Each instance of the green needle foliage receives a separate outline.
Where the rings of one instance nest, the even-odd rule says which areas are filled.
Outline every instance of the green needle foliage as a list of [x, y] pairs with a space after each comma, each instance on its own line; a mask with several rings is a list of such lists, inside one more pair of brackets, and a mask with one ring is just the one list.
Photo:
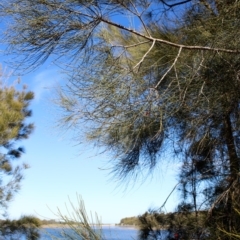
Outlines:
[[24, 235], [26, 238], [26, 240], [35, 240], [39, 239], [40, 235], [39, 234], [38, 229], [41, 225], [41, 221], [37, 218], [32, 216], [24, 216], [17, 220], [1, 220], [0, 222], [0, 226], [1, 236], [2, 236], [7, 239], [16, 240], [21, 239]]
[[[12, 200], [14, 193], [20, 189], [20, 184], [23, 178], [23, 173], [24, 169], [28, 168], [28, 164], [17, 164], [16, 159], [20, 158], [25, 148], [18, 146], [18, 142], [28, 138], [33, 129], [33, 124], [27, 121], [31, 114], [31, 110], [29, 110], [29, 105], [34, 96], [32, 92], [28, 91], [25, 86], [20, 90], [17, 89], [18, 85], [8, 86], [2, 82], [0, 82], [0, 172], [1, 176], [0, 181], [0, 207], [2, 216], [6, 216], [8, 203]], [[37, 229], [40, 225], [39, 221], [35, 218], [30, 216], [20, 218], [19, 220], [0, 220], [0, 236], [9, 239], [19, 239], [22, 235], [26, 235], [26, 239], [37, 240], [39, 236]], [[1, 78], [5, 77], [1, 71]]]
[[[67, 127], [75, 128], [80, 143], [84, 137], [98, 146], [103, 147], [112, 154], [113, 175], [122, 180], [136, 179], [142, 173], [148, 173], [164, 160], [164, 153], [171, 154], [180, 163], [179, 174], [179, 188], [182, 194], [182, 202], [176, 210], [185, 212], [190, 222], [195, 222], [188, 235], [190, 239], [193, 232], [206, 227], [208, 233], [204, 238], [217, 239], [229, 239], [217, 233], [219, 226], [227, 232], [240, 231], [240, 217], [234, 210], [233, 202], [239, 202], [239, 172], [240, 164], [239, 147], [240, 67], [240, 1], [218, 0], [152, 0], [115, 0], [111, 1], [79, 0], [2, 0], [1, 13], [9, 18], [11, 24], [6, 32], [5, 38], [9, 44], [9, 51], [20, 56], [19, 60], [25, 70], [34, 68], [51, 56], [58, 60], [63, 60], [69, 79], [67, 86], [60, 91], [59, 104], [64, 111], [62, 124]], [[209, 211], [204, 220], [199, 220], [199, 211]], [[188, 232], [187, 220], [182, 225], [185, 240]], [[203, 238], [196, 233], [195, 238]]]
[[22, 170], [28, 168], [28, 165], [22, 164], [17, 165], [14, 160], [20, 158], [25, 148], [17, 146], [17, 143], [22, 141], [23, 139], [27, 139], [29, 135], [33, 129], [33, 124], [27, 122], [27, 120], [31, 115], [31, 110], [29, 110], [29, 105], [33, 97], [33, 93], [25, 89], [21, 90], [17, 90], [14, 86], [6, 86], [2, 83], [0, 83], [0, 150], [0, 170], [1, 174], [0, 183], [0, 201], [1, 211], [3, 215], [6, 209], [9, 202], [12, 198], [15, 192], [19, 190], [21, 180], [23, 179]]

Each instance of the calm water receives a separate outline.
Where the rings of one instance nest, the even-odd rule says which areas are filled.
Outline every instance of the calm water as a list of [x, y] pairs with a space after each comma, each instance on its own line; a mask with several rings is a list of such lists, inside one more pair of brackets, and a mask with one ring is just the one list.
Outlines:
[[[137, 239], [138, 231], [135, 229], [119, 227], [103, 227], [103, 232], [105, 239], [110, 240], [132, 240]], [[63, 239], [65, 238], [61, 237], [61, 229], [47, 228], [43, 229], [41, 229], [40, 234], [41, 232], [41, 236], [40, 240], [50, 240], [58, 238], [59, 239]]]
[[[104, 227], [102, 228], [104, 236], [104, 239], [109, 240], [137, 240], [138, 232], [138, 230], [130, 228], [118, 227]], [[62, 229], [60, 228], [44, 228], [40, 230], [41, 237], [40, 240], [66, 240], [66, 238], [62, 237], [61, 233]], [[21, 240], [25, 240], [27, 239], [23, 236], [19, 236], [15, 235], [15, 239]], [[162, 239], [166, 239], [167, 234], [165, 230], [162, 233]], [[78, 236], [74, 239], [79, 240]], [[69, 229], [67, 229], [67, 231], [72, 231]], [[6, 238], [4, 239], [11, 240], [7, 238]]]

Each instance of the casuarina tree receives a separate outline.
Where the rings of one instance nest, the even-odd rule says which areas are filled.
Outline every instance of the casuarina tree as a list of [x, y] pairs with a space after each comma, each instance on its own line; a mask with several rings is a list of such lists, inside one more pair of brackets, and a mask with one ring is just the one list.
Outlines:
[[[0, 82], [0, 113], [1, 111], [0, 120], [0, 169], [1, 174], [0, 183], [0, 207], [2, 217], [7, 218], [7, 209], [8, 205], [12, 200], [14, 195], [20, 188], [23, 177], [23, 172], [29, 165], [19, 163], [15, 160], [19, 159], [24, 152], [24, 148], [18, 143], [28, 138], [32, 131], [34, 126], [27, 120], [32, 115], [29, 105], [34, 96], [33, 92], [27, 90], [26, 87], [20, 88], [18, 83], [11, 86], [7, 84], [6, 80], [4, 80], [4, 73], [1, 71], [1, 76], [2, 82]], [[40, 224], [36, 217], [25, 216], [17, 220], [0, 220], [0, 235], [3, 237], [7, 237], [13, 239], [20, 239], [23, 235], [30, 239], [39, 239], [39, 234], [37, 230]]]
[[33, 93], [25, 89], [17, 90], [17, 86], [8, 86], [1, 82], [0, 87], [0, 110], [1, 114], [0, 119], [0, 145], [1, 149], [0, 156], [0, 170], [1, 174], [0, 185], [0, 198], [1, 214], [4, 214], [8, 204], [11, 200], [15, 192], [19, 190], [21, 181], [23, 177], [22, 171], [29, 166], [26, 164], [17, 164], [16, 159], [20, 158], [23, 152], [24, 152], [24, 148], [18, 145], [18, 142], [28, 138], [33, 129], [33, 124], [28, 122], [27, 120], [31, 115], [31, 111], [28, 106], [33, 98]]
[[[239, 215], [235, 213], [234, 206], [239, 200], [239, 148], [240, 52], [239, 30], [240, 18], [240, 1], [202, 0], [153, 0], [115, 0], [111, 1], [77, 0], [10, 0], [2, 1], [1, 12], [10, 23], [5, 36], [11, 53], [19, 55], [19, 64], [30, 71], [50, 57], [65, 68], [69, 77], [67, 85], [60, 91], [59, 104], [64, 110], [62, 122], [65, 126], [78, 129], [79, 142], [83, 137], [112, 153], [112, 173], [119, 179], [129, 180], [145, 172], [145, 176], [164, 160], [164, 153], [169, 154], [179, 162], [179, 185], [183, 199], [177, 210], [181, 213], [188, 211], [188, 215], [195, 219], [189, 235], [200, 238], [215, 238], [220, 228], [228, 232], [240, 230]], [[186, 224], [182, 228], [186, 240], [187, 229]], [[198, 232], [208, 229], [204, 236]], [[207, 211], [206, 217], [202, 220], [204, 214], [199, 211]], [[150, 237], [150, 230], [144, 237]]]

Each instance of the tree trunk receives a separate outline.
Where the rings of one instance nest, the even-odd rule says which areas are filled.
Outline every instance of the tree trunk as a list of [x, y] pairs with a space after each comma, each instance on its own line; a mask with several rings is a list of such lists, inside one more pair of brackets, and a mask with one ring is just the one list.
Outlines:
[[[226, 217], [228, 232], [231, 233], [233, 229], [235, 229], [238, 222], [236, 218], [233, 216], [235, 215], [234, 204], [237, 200], [235, 196], [236, 196], [236, 187], [232, 185], [235, 183], [233, 182], [237, 180], [239, 171], [239, 159], [236, 151], [234, 138], [233, 136], [233, 132], [230, 114], [228, 114], [225, 118], [224, 125], [225, 123], [225, 138], [227, 146], [229, 159], [229, 166], [230, 170], [229, 183], [228, 187], [230, 191], [229, 192], [227, 199], [226, 206]], [[228, 239], [231, 239], [231, 235], [230, 238]]]
[[224, 121], [225, 127], [225, 136], [228, 152], [230, 168], [230, 176], [231, 182], [236, 179], [237, 175], [239, 171], [239, 158], [238, 158], [235, 146], [235, 142], [234, 140], [232, 126], [230, 116], [230, 114], [228, 114], [225, 118], [225, 123]]

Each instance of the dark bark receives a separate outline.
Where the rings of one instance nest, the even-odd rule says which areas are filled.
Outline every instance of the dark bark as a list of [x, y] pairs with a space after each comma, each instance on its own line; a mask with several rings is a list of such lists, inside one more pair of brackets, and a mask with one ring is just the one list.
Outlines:
[[234, 203], [238, 200], [235, 198], [236, 194], [236, 187], [234, 183], [237, 181], [239, 170], [239, 160], [235, 146], [235, 143], [233, 134], [233, 130], [231, 120], [231, 116], [229, 113], [225, 118], [224, 125], [225, 123], [225, 136], [228, 152], [230, 169], [229, 184], [229, 189], [230, 189], [228, 197], [226, 201], [226, 208], [225, 217], [226, 217], [224, 221], [229, 232], [233, 232], [232, 231], [236, 225], [236, 222], [239, 217], [237, 216], [235, 217]]
[[230, 168], [230, 178], [231, 182], [236, 179], [237, 175], [239, 172], [239, 158], [238, 158], [235, 146], [235, 143], [233, 135], [233, 131], [231, 121], [230, 114], [228, 114], [225, 118], [224, 125], [225, 123], [225, 137], [228, 151]]

